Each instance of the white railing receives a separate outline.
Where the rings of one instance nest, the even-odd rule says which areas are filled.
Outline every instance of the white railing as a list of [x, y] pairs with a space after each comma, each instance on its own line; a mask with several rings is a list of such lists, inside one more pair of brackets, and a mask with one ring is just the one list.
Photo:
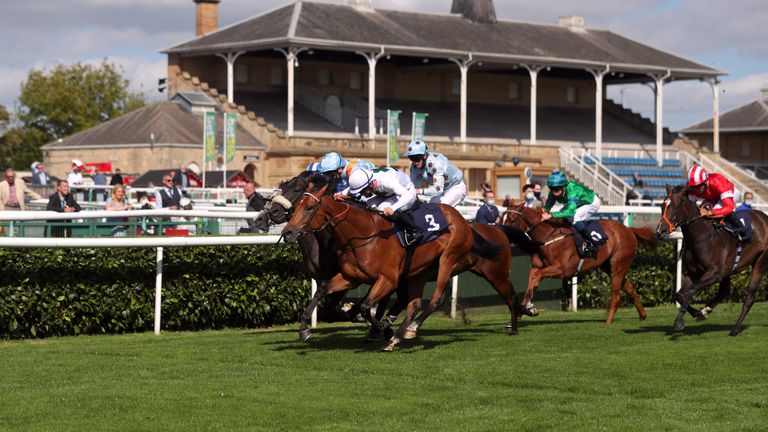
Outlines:
[[596, 163], [590, 165], [584, 162], [582, 158], [586, 153], [582, 150], [581, 154], [576, 153], [571, 147], [559, 147], [561, 167], [593, 190], [594, 192], [608, 203], [616, 205], [624, 204], [627, 194], [632, 188], [622, 179], [600, 164]]

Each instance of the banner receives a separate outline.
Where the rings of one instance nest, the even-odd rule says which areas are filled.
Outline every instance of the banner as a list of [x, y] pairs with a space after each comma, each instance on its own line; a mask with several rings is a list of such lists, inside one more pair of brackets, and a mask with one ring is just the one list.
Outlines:
[[204, 118], [204, 148], [205, 162], [216, 161], [216, 112], [206, 112]]
[[387, 166], [400, 160], [399, 149], [397, 141], [397, 137], [399, 129], [399, 119], [400, 111], [388, 110], [387, 113]]
[[236, 114], [229, 114], [225, 113], [224, 118], [224, 140], [225, 144], [224, 148], [225, 160], [225, 164], [233, 161], [236, 148], [236, 136], [237, 118]]
[[427, 113], [415, 113], [414, 111], [412, 122], [412, 140], [423, 140], [425, 133]]

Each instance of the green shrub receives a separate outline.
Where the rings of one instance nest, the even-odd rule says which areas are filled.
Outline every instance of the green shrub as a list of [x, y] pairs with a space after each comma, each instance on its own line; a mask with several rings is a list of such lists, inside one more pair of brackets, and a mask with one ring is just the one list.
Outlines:
[[[676, 262], [676, 242], [666, 242], [654, 249], [641, 245], [638, 254], [629, 272], [628, 277], [637, 290], [642, 301], [645, 306], [674, 303], [673, 295], [675, 290]], [[579, 307], [607, 308], [610, 300], [610, 279], [603, 271], [597, 270], [580, 277], [578, 290], [579, 300]], [[727, 301], [741, 302], [746, 294], [751, 268], [732, 277], [732, 289]], [[717, 291], [719, 285], [715, 284], [702, 290], [694, 299], [694, 303], [701, 304], [710, 300]], [[758, 294], [758, 301], [766, 300], [765, 280]], [[632, 302], [622, 290], [622, 304], [626, 305]], [[570, 297], [570, 292], [564, 294]]]
[[[62, 335], [134, 332], [152, 330], [154, 323], [155, 249], [116, 249], [22, 249], [0, 250], [0, 264], [4, 270], [0, 276], [0, 338], [44, 337]], [[296, 321], [309, 297], [309, 279], [304, 273], [301, 259], [296, 246], [277, 246], [182, 248], [168, 248], [164, 249], [162, 320], [163, 329], [184, 330], [230, 327], [257, 327]]]

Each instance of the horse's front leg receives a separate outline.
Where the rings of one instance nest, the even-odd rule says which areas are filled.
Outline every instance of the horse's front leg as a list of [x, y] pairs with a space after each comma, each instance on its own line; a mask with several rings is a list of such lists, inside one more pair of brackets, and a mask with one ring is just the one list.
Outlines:
[[361, 316], [369, 322], [371, 326], [370, 333], [380, 333], [384, 327], [381, 321], [370, 312], [374, 305], [378, 305], [384, 297], [388, 296], [396, 288], [397, 278], [382, 273], [373, 285], [366, 296], [360, 304], [360, 310]]
[[526, 315], [531, 316], [538, 316], [539, 314], [538, 310], [529, 304], [535, 294], [540, 282], [544, 278], [549, 278], [562, 275], [562, 271], [559, 265], [551, 265], [543, 268], [532, 267], [529, 273], [529, 282], [524, 296], [521, 302], [522, 309], [521, 312]]
[[711, 314], [716, 306], [720, 303], [730, 294], [731, 290], [731, 279], [730, 275], [720, 281], [719, 288], [714, 298], [707, 303], [702, 309], [698, 311], [697, 319], [702, 320], [707, 319], [707, 315]]
[[692, 299], [702, 288], [710, 285], [715, 282], [720, 278], [717, 269], [711, 269], [705, 273], [697, 280], [692, 283], [687, 291], [681, 291], [675, 295], [676, 299], [680, 304], [679, 311], [674, 323], [673, 329], [676, 331], [682, 331], [685, 327], [684, 318]]
[[311, 337], [309, 326], [308, 324], [311, 318], [312, 313], [321, 299], [326, 295], [349, 290], [356, 285], [356, 284], [344, 278], [340, 272], [330, 280], [322, 284], [317, 291], [306, 307], [304, 312], [301, 317], [300, 332], [300, 341], [305, 342]]

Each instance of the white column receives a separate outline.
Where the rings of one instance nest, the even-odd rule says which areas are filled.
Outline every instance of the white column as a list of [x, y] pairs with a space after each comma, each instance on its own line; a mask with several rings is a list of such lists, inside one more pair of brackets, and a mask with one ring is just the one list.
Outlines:
[[234, 64], [237, 58], [245, 53], [246, 52], [242, 51], [237, 52], [229, 52], [225, 54], [215, 54], [226, 61], [227, 67], [227, 99], [229, 103], [234, 103], [233, 92], [234, 94]]
[[154, 332], [157, 336], [160, 334], [161, 322], [162, 288], [163, 259], [163, 247], [158, 247], [156, 257], [156, 282], [155, 303], [154, 326]]
[[460, 82], [460, 140], [462, 143], [466, 142], [467, 132], [467, 83], [468, 69], [475, 63], [470, 52], [468, 59], [450, 59], [459, 66], [461, 75]]
[[671, 76], [671, 72], [668, 70], [664, 75], [649, 75], [655, 80], [656, 94], [656, 102], [655, 106], [656, 116], [656, 156], [657, 162], [660, 167], [663, 165], [663, 87], [665, 80]]
[[368, 118], [369, 116], [368, 131], [369, 139], [374, 140], [376, 136], [375, 111], [376, 83], [376, 66], [379, 59], [385, 54], [383, 48], [378, 53], [366, 52], [356, 52], [367, 60], [369, 67], [369, 109]]
[[719, 144], [719, 81], [715, 78], [709, 80], [705, 80], [710, 84], [713, 94], [713, 151], [719, 154], [720, 151]]
[[530, 110], [530, 141], [531, 145], [535, 145], [537, 141], [537, 115], [536, 117], [537, 110], [537, 80], [538, 74], [543, 68], [543, 66], [525, 65], [521, 65], [529, 71], [531, 82], [530, 97], [531, 101]]
[[294, 68], [299, 66], [297, 57], [299, 53], [308, 49], [308, 48], [291, 47], [287, 51], [283, 49], [277, 48], [275, 50], [283, 53], [286, 58], [287, 76], [287, 136], [292, 137], [294, 134], [294, 96], [295, 74]]
[[598, 161], [602, 161], [602, 121], [603, 111], [602, 107], [603, 95], [603, 77], [610, 69], [608, 65], [606, 65], [606, 69], [602, 70], [587, 70], [595, 77], [596, 87], [595, 112], [595, 133], [596, 157]]

